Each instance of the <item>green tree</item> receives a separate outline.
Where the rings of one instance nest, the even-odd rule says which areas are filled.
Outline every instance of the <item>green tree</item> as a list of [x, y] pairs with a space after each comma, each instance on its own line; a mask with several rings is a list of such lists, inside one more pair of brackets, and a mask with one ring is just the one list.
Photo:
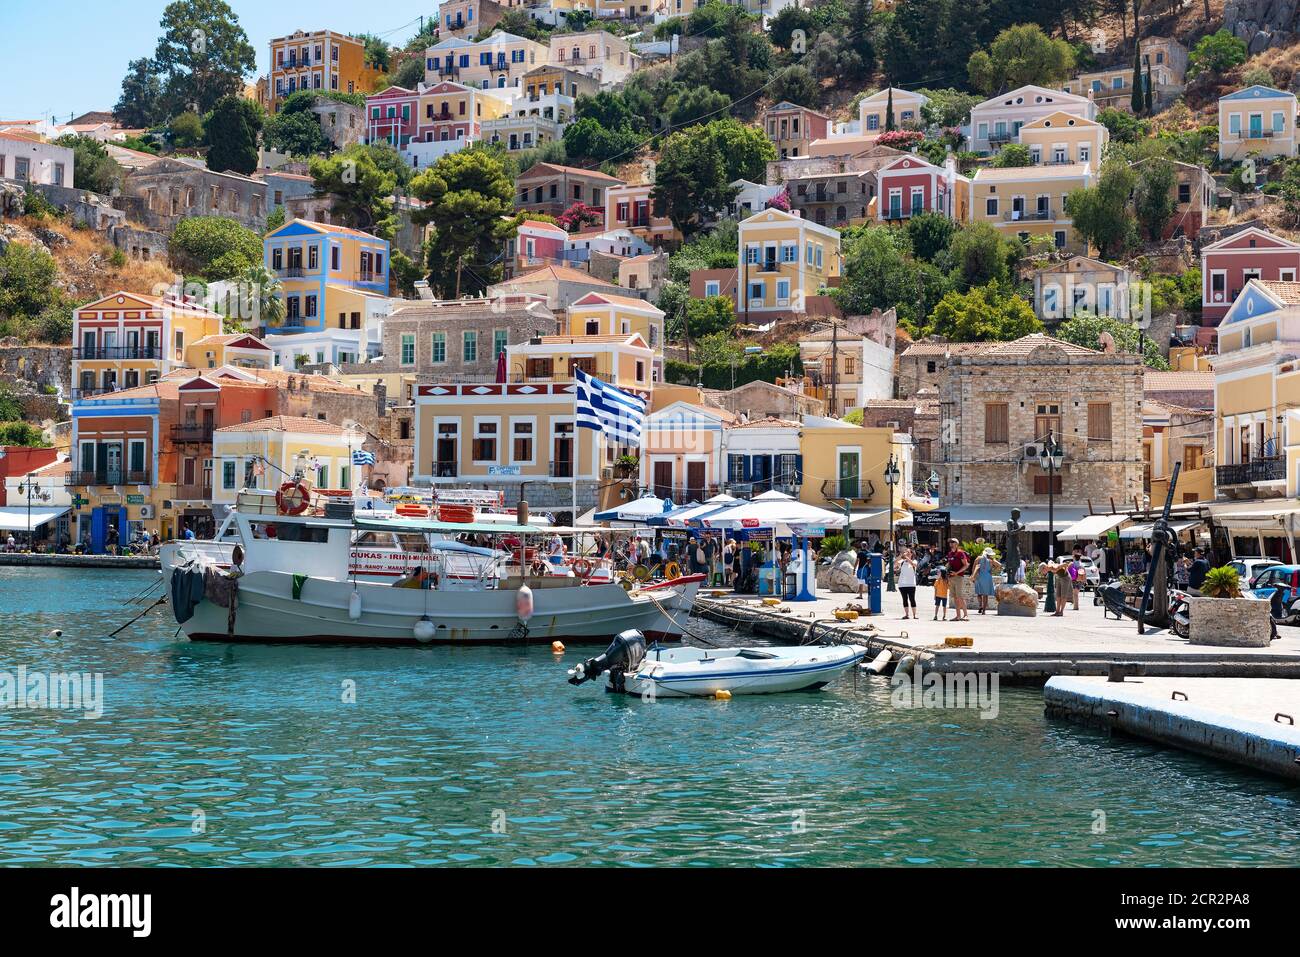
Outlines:
[[372, 149], [360, 144], [328, 157], [312, 157], [308, 163], [317, 196], [332, 195], [347, 225], [386, 239], [391, 239], [397, 229], [392, 197], [398, 183], [397, 174], [380, 167]]
[[228, 96], [218, 101], [205, 124], [205, 137], [209, 147], [207, 158], [208, 168], [216, 172], [232, 171], [247, 176], [257, 169], [259, 160], [258, 137], [264, 122], [264, 113], [259, 105], [242, 97]]
[[785, 7], [769, 21], [769, 37], [773, 44], [787, 50], [791, 50], [796, 30], [802, 30], [805, 42], [810, 42], [822, 24], [814, 11], [795, 5]]
[[235, 278], [262, 262], [262, 239], [257, 233], [245, 227], [235, 220], [222, 217], [203, 216], [183, 219], [174, 228], [169, 241], [169, 257], [173, 266], [186, 275], [195, 274], [210, 281]]
[[591, 117], [583, 117], [566, 127], [563, 137], [564, 150], [567, 156], [575, 158], [585, 157], [601, 162], [621, 156], [634, 150], [641, 138], [627, 126], [609, 130]]
[[729, 97], [720, 92], [702, 86], [688, 89], [684, 91], [674, 99], [669, 117], [671, 125], [676, 129], [702, 122], [711, 116], [725, 114], [728, 110], [731, 102]]
[[1140, 41], [1135, 41], [1134, 50], [1134, 67], [1131, 85], [1130, 108], [1135, 117], [1143, 112], [1145, 103], [1143, 94], [1144, 84], [1143, 78]]
[[928, 89], [922, 88], [917, 91], [929, 99], [921, 108], [922, 119], [927, 123], [947, 128], [960, 126], [969, 116], [972, 108], [982, 102], [982, 98], [968, 93], [950, 88], [938, 89]]
[[908, 252], [906, 232], [885, 226], [865, 226], [846, 231], [847, 239], [844, 249], [841, 285], [830, 290], [830, 295], [846, 314], [864, 314], [876, 309], [896, 308], [901, 324], [910, 331], [919, 330], [935, 304], [951, 289], [951, 281], [931, 263], [914, 261]]
[[45, 439], [43, 431], [39, 427], [23, 422], [2, 422], [0, 426], [0, 446], [39, 447], [49, 447], [50, 443]]
[[701, 299], [690, 299], [687, 303], [687, 316], [692, 338], [701, 338], [719, 333], [734, 333], [736, 324], [735, 307], [731, 298], [723, 296], [714, 296]]
[[1247, 57], [1247, 47], [1245, 41], [1236, 37], [1226, 29], [1221, 29], [1215, 33], [1204, 37], [1196, 43], [1189, 55], [1188, 77], [1193, 78], [1203, 74], [1221, 76], [1228, 71], [1244, 62]]
[[1044, 328], [1027, 302], [997, 282], [969, 289], [966, 293], [951, 292], [945, 295], [930, 314], [926, 331], [957, 342], [989, 341], [1008, 341], [1040, 331]]
[[44, 249], [35, 245], [16, 241], [8, 243], [0, 254], [0, 318], [34, 317], [51, 304], [59, 301], [60, 291], [57, 285], [59, 270], [55, 259]]
[[775, 147], [762, 131], [731, 119], [721, 119], [685, 131], [673, 133], [663, 142], [656, 171], [656, 182], [651, 194], [657, 215], [667, 215], [687, 239], [705, 222], [721, 212], [734, 197], [736, 191], [730, 184], [740, 178], [763, 182], [767, 162], [776, 159]]
[[932, 262], [941, 253], [947, 250], [958, 227], [951, 219], [940, 213], [927, 211], [910, 217], [906, 222], [906, 232], [914, 255], [921, 259]]
[[1008, 143], [1003, 145], [999, 151], [994, 157], [990, 165], [995, 168], [1029, 167], [1033, 165], [1031, 154], [1027, 146], [1017, 143]]
[[161, 24], [163, 33], [158, 42], [153, 61], [156, 72], [165, 78], [165, 92], [173, 113], [188, 109], [201, 114], [209, 111], [223, 96], [241, 94], [244, 76], [256, 69], [255, 52], [231, 7], [223, 0], [173, 0], [164, 10]]
[[1127, 203], [1136, 183], [1136, 175], [1128, 164], [1116, 157], [1103, 163], [1097, 186], [1073, 191], [1065, 199], [1066, 212], [1072, 217], [1075, 230], [1092, 245], [1098, 248], [1103, 258], [1113, 257], [1129, 246], [1135, 234], [1134, 218]]
[[1021, 252], [1017, 243], [1006, 238], [990, 223], [973, 223], [965, 226], [956, 232], [949, 245], [949, 255], [952, 265], [951, 278], [959, 289], [965, 290], [991, 283], [1006, 283], [1010, 280], [1011, 268]]
[[190, 148], [199, 146], [204, 140], [204, 132], [201, 118], [195, 112], [187, 111], [174, 116], [171, 120], [168, 127], [168, 139], [174, 148]]
[[74, 134], [66, 134], [55, 139], [56, 144], [74, 150], [74, 182], [77, 188], [108, 195], [121, 184], [123, 172], [118, 163], [111, 157], [103, 144], [91, 138]]
[[493, 152], [482, 148], [471, 147], [445, 156], [414, 178], [411, 184], [412, 195], [428, 204], [417, 214], [417, 221], [430, 222], [435, 226], [434, 234], [428, 242], [428, 261], [431, 285], [445, 298], [458, 298], [466, 292], [480, 292], [498, 277], [501, 244], [516, 227], [520, 219], [514, 212], [514, 185], [501, 162]]
[[391, 52], [388, 43], [381, 38], [370, 34], [360, 34], [357, 38], [363, 40], [364, 50], [364, 57], [366, 64], [375, 69], [385, 73], [389, 72], [391, 64]]
[[121, 86], [121, 94], [113, 112], [116, 119], [127, 128], [142, 129], [150, 127], [165, 119], [165, 106], [163, 100], [163, 85], [149, 58], [140, 58], [130, 62]]
[[1108, 128], [1112, 143], [1134, 143], [1141, 137], [1144, 125], [1140, 119], [1132, 114], [1115, 108], [1109, 107], [1098, 112], [1097, 120]]
[[1053, 334], [1058, 338], [1087, 348], [1101, 350], [1101, 333], [1109, 333], [1114, 342], [1118, 352], [1141, 355], [1145, 365], [1154, 369], [1168, 369], [1168, 361], [1161, 355], [1160, 344], [1145, 336], [1142, 330], [1132, 322], [1113, 318], [1078, 314], [1059, 325]]
[[[817, 80], [805, 66], [797, 64], [782, 69], [774, 77], [768, 91], [775, 102], [784, 101], [807, 107], [815, 107], [821, 96], [821, 87]], [[797, 9], [789, 7], [784, 9]]]
[[291, 112], [284, 108], [268, 119], [263, 132], [263, 144], [266, 149], [298, 157], [307, 157], [328, 152], [332, 147], [331, 141], [325, 135], [315, 114], [310, 112]]
[[1154, 158], [1142, 163], [1134, 190], [1133, 201], [1136, 218], [1148, 240], [1154, 243], [1160, 239], [1165, 225], [1174, 214], [1176, 206], [1176, 176], [1174, 166], [1166, 160]]
[[1074, 67], [1074, 51], [1067, 42], [1049, 37], [1037, 24], [1021, 24], [1011, 26], [999, 33], [987, 51], [978, 51], [969, 56], [968, 75], [972, 86], [990, 95], [1002, 90], [1013, 89], [1026, 84], [1052, 86], [1067, 78]]
[[391, 78], [393, 85], [413, 90], [425, 79], [425, 67], [423, 55], [405, 58], [401, 63]]

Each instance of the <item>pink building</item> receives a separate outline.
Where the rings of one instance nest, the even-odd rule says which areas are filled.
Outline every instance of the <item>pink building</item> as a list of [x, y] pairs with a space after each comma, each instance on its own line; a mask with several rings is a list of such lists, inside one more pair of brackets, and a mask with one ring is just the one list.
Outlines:
[[419, 95], [414, 91], [397, 86], [391, 86], [385, 90], [366, 99], [367, 121], [367, 143], [386, 141], [399, 150], [404, 149], [409, 142], [417, 137], [419, 122]]
[[553, 224], [532, 220], [524, 220], [517, 229], [517, 238], [515, 246], [515, 265], [517, 270], [521, 271], [541, 265], [557, 264], [562, 262], [562, 254], [569, 236], [562, 228]]
[[1202, 248], [1203, 325], [1217, 326], [1250, 279], [1294, 282], [1300, 274], [1300, 245], [1256, 227], [1250, 227]]
[[970, 181], [950, 168], [936, 166], [915, 155], [908, 154], [900, 157], [879, 170], [876, 209], [876, 221], [900, 221], [922, 212], [940, 212], [949, 218], [965, 221], [970, 192]]

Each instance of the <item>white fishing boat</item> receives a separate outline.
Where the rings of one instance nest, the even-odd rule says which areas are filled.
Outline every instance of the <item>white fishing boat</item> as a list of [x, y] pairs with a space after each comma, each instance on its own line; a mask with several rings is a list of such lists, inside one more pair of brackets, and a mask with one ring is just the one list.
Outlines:
[[737, 648], [651, 647], [647, 650], [644, 636], [634, 633], [619, 634], [604, 654], [579, 664], [569, 671], [569, 682], [578, 685], [607, 673], [607, 690], [647, 697], [716, 697], [721, 691], [730, 694], [763, 694], [820, 689], [864, 658], [868, 649], [859, 645], [760, 646]]
[[[329, 642], [396, 645], [429, 643], [604, 642], [625, 629], [637, 629], [661, 641], [679, 641], [703, 575], [691, 575], [629, 589], [587, 567], [558, 574], [537, 562], [520, 564], [517, 556], [527, 552], [529, 539], [550, 533], [541, 527], [502, 523], [457, 523], [417, 519], [283, 515], [243, 498], [232, 515], [236, 535], [228, 553], [215, 555], [182, 547], [174, 557], [185, 561], [168, 572], [174, 614], [186, 634], [193, 640], [276, 642]], [[376, 573], [370, 580], [359, 574], [358, 555], [371, 551]], [[510, 548], [480, 547], [459, 540], [468, 537], [512, 543]], [[375, 539], [395, 543], [375, 551]]]

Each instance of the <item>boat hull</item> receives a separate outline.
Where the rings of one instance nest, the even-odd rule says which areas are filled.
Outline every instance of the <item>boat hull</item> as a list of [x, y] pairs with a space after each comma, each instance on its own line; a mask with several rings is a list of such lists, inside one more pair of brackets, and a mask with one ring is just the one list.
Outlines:
[[[534, 613], [522, 627], [516, 611], [516, 588], [451, 591], [406, 589], [377, 584], [312, 578], [302, 583], [297, 599], [293, 594], [293, 574], [263, 570], [240, 577], [235, 613], [205, 598], [181, 627], [195, 641], [275, 643], [329, 643], [376, 645], [549, 643], [557, 640], [573, 643], [604, 643], [622, 630], [639, 629], [653, 640], [678, 641], [703, 576], [687, 576], [649, 591], [627, 593], [617, 584], [533, 588]], [[417, 637], [417, 622], [426, 617], [432, 622], [432, 637]], [[354, 619], [349, 613], [354, 589], [360, 599], [360, 615]]]
[[[679, 649], [655, 649], [634, 673], [625, 676], [625, 692], [647, 698], [674, 697], [714, 697], [720, 690], [732, 694], [766, 694], [819, 689], [844, 672], [856, 666], [868, 654], [865, 647], [854, 645], [830, 646], [716, 650], [684, 647]], [[753, 659], [743, 657], [746, 650], [774, 656]]]

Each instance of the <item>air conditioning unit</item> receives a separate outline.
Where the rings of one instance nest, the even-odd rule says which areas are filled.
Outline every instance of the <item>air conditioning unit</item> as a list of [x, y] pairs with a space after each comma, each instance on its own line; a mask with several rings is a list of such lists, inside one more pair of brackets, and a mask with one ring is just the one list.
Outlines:
[[1031, 443], [1024, 446], [1023, 453], [1024, 460], [1037, 460], [1040, 455], [1040, 448], [1038, 444]]
[[145, 504], [140, 507], [140, 518], [144, 520], [152, 519], [154, 516], [154, 506], [151, 504]]

